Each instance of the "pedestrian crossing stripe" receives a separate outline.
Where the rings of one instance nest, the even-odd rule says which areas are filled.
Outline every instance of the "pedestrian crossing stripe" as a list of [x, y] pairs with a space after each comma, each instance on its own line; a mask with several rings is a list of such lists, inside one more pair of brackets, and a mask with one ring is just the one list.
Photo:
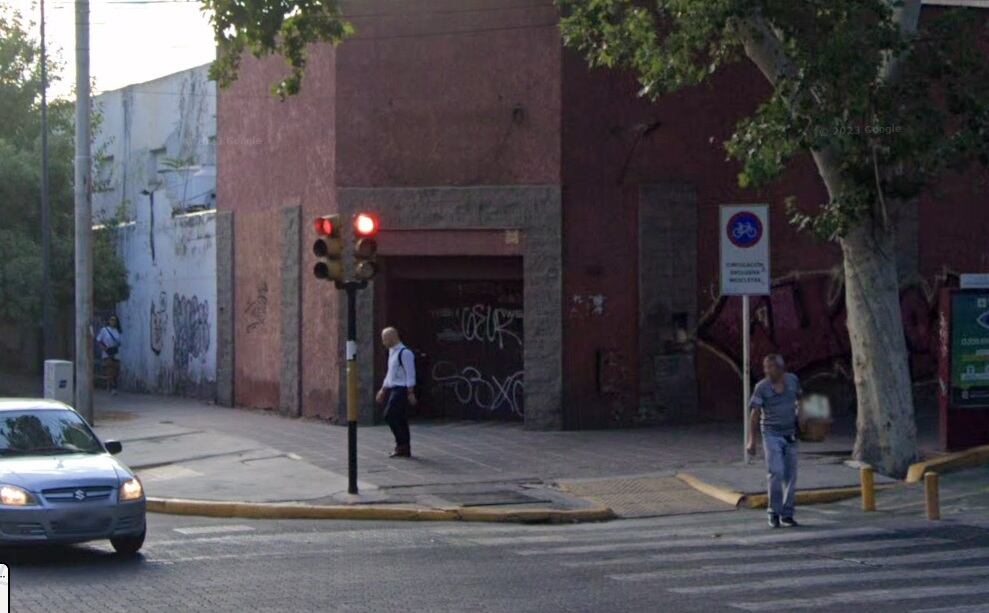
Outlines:
[[716, 540], [712, 537], [680, 540], [672, 539], [650, 540], [634, 542], [625, 542], [545, 548], [541, 549], [526, 549], [515, 552], [520, 555], [547, 555], [570, 554], [601, 553], [616, 551], [687, 548], [704, 548], [719, 544], [729, 546], [783, 543], [847, 537], [855, 537], [890, 534], [889, 530], [878, 528], [847, 528], [842, 529], [815, 531], [801, 529], [788, 533], [775, 532], [751, 537], [728, 537]]
[[815, 597], [786, 599], [752, 602], [728, 603], [732, 607], [749, 611], [785, 610], [829, 607], [834, 605], [915, 600], [953, 596], [975, 596], [989, 593], [989, 585], [960, 584], [923, 587], [912, 586], [908, 589], [886, 589], [864, 590], [834, 593]]
[[891, 549], [906, 549], [911, 547], [941, 545], [953, 542], [945, 539], [931, 538], [904, 538], [902, 539], [881, 539], [818, 545], [811, 547], [789, 547], [783, 550], [777, 549], [733, 549], [667, 553], [638, 556], [560, 562], [562, 566], [575, 568], [618, 565], [625, 564], [637, 564], [653, 561], [661, 561], [670, 563], [728, 559], [747, 559], [774, 558], [821, 554], [850, 553], [865, 551], [877, 551]]
[[829, 568], [852, 567], [864, 570], [889, 566], [937, 562], [945, 562], [978, 559], [989, 559], [989, 547], [960, 550], [955, 550], [866, 558], [826, 558], [806, 560], [790, 560], [766, 564], [705, 566], [694, 569], [674, 569], [613, 575], [608, 576], [614, 579], [630, 581], [698, 575], [704, 576], [713, 575], [758, 574], [776, 572], [786, 572], [790, 570], [812, 570]]
[[801, 577], [785, 577], [760, 581], [747, 582], [740, 584], [723, 584], [704, 586], [693, 586], [678, 588], [668, 588], [670, 592], [682, 594], [698, 594], [729, 591], [746, 591], [783, 588], [789, 589], [877, 581], [882, 581], [969, 578], [970, 577], [989, 577], [989, 566], [977, 566], [973, 567], [929, 568], [909, 570], [897, 569], [875, 570], [857, 570], [853, 572], [823, 575], [813, 575]]

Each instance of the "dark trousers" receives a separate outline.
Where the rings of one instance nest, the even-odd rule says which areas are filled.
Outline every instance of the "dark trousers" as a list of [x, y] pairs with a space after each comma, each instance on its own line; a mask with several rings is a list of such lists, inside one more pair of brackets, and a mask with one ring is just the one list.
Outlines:
[[395, 438], [397, 448], [410, 447], [410, 431], [408, 421], [408, 392], [406, 387], [396, 387], [388, 389], [388, 396], [384, 412], [384, 416]]

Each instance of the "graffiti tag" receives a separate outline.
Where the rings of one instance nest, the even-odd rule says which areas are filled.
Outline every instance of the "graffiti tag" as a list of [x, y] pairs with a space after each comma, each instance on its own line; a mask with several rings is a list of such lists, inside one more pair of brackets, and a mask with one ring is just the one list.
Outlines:
[[159, 355], [163, 348], [167, 325], [167, 296], [165, 292], [161, 292], [157, 299], [157, 301], [153, 300], [150, 307], [150, 347], [155, 354]]
[[210, 347], [210, 328], [208, 300], [199, 300], [196, 296], [186, 297], [174, 293], [173, 298], [173, 314], [174, 338], [173, 361], [176, 369], [186, 369], [192, 359], [204, 356]]
[[516, 323], [521, 321], [522, 315], [521, 310], [494, 307], [489, 305], [476, 304], [475, 306], [458, 309], [457, 314], [462, 338], [468, 342], [475, 341], [486, 343], [497, 343], [500, 350], [504, 349], [506, 340], [522, 345], [522, 339], [513, 329]]
[[267, 316], [268, 294], [268, 287], [266, 281], [263, 281], [258, 285], [256, 297], [248, 302], [245, 312], [249, 319], [246, 332], [250, 333], [264, 325]]
[[480, 409], [492, 412], [503, 410], [519, 416], [523, 415], [524, 382], [522, 369], [503, 378], [493, 375], [485, 375], [472, 365], [458, 369], [452, 362], [436, 362], [432, 370], [432, 378], [437, 383], [452, 390], [458, 402], [463, 406], [475, 406]]

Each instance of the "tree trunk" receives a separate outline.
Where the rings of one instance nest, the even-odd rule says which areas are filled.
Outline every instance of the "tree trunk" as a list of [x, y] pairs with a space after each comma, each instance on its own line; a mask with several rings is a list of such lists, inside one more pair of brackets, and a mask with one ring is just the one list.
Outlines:
[[850, 339], [858, 407], [854, 458], [871, 465], [880, 472], [895, 477], [903, 477], [916, 455], [916, 428], [907, 350], [901, 315], [892, 229], [879, 228], [870, 219], [841, 239], [844, 261], [847, 325]]

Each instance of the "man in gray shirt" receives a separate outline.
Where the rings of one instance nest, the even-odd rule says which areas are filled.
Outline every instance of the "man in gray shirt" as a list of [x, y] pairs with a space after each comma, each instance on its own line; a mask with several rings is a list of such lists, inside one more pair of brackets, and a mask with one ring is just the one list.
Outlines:
[[750, 402], [750, 425], [747, 446], [748, 453], [754, 455], [756, 451], [754, 435], [757, 424], [761, 430], [768, 475], [768, 501], [769, 525], [776, 529], [782, 524], [788, 526], [797, 526], [794, 516], [797, 469], [797, 423], [800, 399], [802, 392], [799, 380], [796, 375], [786, 372], [783, 357], [775, 353], [765, 357], [763, 364], [765, 376], [755, 387]]

